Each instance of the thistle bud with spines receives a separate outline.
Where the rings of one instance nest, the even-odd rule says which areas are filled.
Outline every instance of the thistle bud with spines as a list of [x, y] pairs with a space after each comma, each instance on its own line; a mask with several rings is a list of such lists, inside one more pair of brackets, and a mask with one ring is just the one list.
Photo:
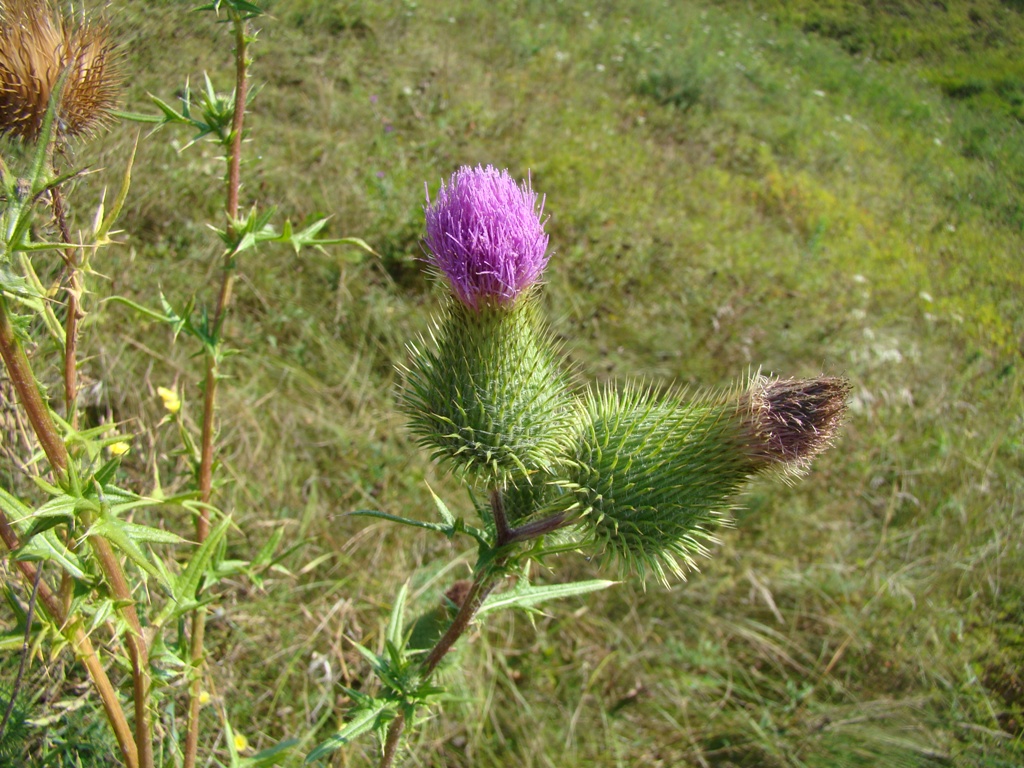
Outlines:
[[509, 309], [486, 306], [476, 311], [452, 300], [432, 331], [430, 344], [413, 347], [402, 391], [403, 406], [410, 418], [410, 429], [435, 457], [494, 487], [531, 481], [532, 474], [553, 468], [572, 435], [573, 412], [571, 396], [566, 374], [558, 364], [552, 342], [542, 326], [534, 302], [525, 299]]
[[695, 556], [702, 555], [746, 480], [755, 474], [773, 470], [789, 476], [805, 469], [811, 459], [829, 445], [844, 414], [848, 385], [838, 378], [777, 381], [756, 374], [742, 392], [687, 401], [677, 391], [658, 397], [652, 390], [630, 385], [619, 392], [610, 388], [590, 390], [581, 401], [582, 409], [575, 447], [560, 481], [553, 483], [562, 490], [544, 512], [570, 513], [577, 518], [583, 546], [604, 560], [617, 561], [621, 570], [653, 574], [661, 581], [695, 567]]

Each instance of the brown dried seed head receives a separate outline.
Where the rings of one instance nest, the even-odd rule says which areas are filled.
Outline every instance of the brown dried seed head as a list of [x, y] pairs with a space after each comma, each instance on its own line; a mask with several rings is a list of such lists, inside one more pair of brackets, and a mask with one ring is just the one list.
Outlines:
[[754, 377], [750, 387], [741, 397], [749, 427], [755, 435], [755, 459], [768, 465], [775, 465], [785, 471], [798, 473], [806, 469], [814, 457], [829, 447], [835, 437], [847, 410], [846, 401], [852, 388], [845, 379], [825, 376], [802, 380], [776, 380], [759, 375]]
[[67, 72], [57, 111], [57, 136], [62, 140], [94, 133], [111, 120], [111, 111], [116, 105], [122, 81], [116, 47], [112, 43], [105, 28], [73, 23], [65, 18], [44, 0], [0, 0], [0, 132], [30, 142], [38, 141], [46, 112], [62, 72]]

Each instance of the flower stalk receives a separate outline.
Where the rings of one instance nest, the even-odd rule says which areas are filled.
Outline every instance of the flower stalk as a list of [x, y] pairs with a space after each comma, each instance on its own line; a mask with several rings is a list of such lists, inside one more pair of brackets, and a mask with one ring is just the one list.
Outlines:
[[[241, 152], [248, 85], [247, 24], [240, 12], [231, 10], [235, 40], [235, 77], [234, 108], [227, 152], [226, 207], [229, 241], [233, 241], [236, 235], [234, 222], [238, 220], [241, 179]], [[210, 529], [209, 503], [212, 497], [216, 426], [215, 422], [216, 394], [219, 377], [217, 348], [205, 352], [205, 370], [199, 477], [200, 498], [202, 503], [196, 525], [197, 540], [201, 543], [208, 537]], [[184, 760], [184, 768], [194, 768], [197, 760], [202, 686], [202, 678], [199, 672], [204, 661], [204, 647], [206, 611], [201, 607], [193, 611], [190, 644], [191, 660], [195, 673], [189, 687], [189, 705]], [[230, 251], [223, 256], [223, 270], [212, 326], [217, 345], [231, 301], [235, 253]]]
[[151, 684], [148, 648], [138, 616], [133, 597], [120, 562], [108, 541], [100, 536], [89, 536], [89, 543], [106, 578], [114, 599], [122, 605], [121, 612], [128, 624], [128, 630], [122, 635], [132, 669], [134, 710], [135, 716], [135, 742], [137, 750], [139, 768], [154, 768], [149, 700]]
[[[64, 362], [63, 370], [65, 401], [65, 413], [69, 422], [73, 428], [77, 427], [78, 420], [77, 397], [78, 393], [77, 370], [77, 352], [79, 324], [84, 315], [81, 305], [83, 288], [79, 272], [78, 247], [71, 246], [64, 250], [66, 310]], [[52, 209], [63, 243], [71, 243], [71, 234], [67, 221], [66, 206], [61, 188], [59, 184], [51, 190]]]
[[[469, 627], [488, 596], [497, 585], [508, 557], [499, 557], [486, 567], [480, 569], [461, 604], [458, 611], [445, 632], [432, 648], [422, 663], [421, 671], [423, 678], [429, 678], [440, 663]], [[406, 721], [405, 711], [400, 710], [389, 725], [379, 768], [391, 768], [397, 755]]]
[[69, 461], [67, 450], [40, 392], [27, 357], [11, 323], [6, 300], [0, 295], [0, 354], [7, 368], [9, 377], [36, 436], [51, 466], [59, 476], [67, 473]]

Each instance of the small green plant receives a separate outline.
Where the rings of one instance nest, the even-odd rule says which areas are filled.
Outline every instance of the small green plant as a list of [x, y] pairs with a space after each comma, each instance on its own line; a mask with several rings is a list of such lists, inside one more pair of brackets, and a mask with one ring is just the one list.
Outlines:
[[[279, 232], [272, 225], [274, 210], [243, 210], [240, 197], [244, 122], [249, 99], [251, 23], [263, 10], [244, 0], [217, 0], [198, 9], [227, 19], [234, 37], [234, 89], [227, 96], [217, 91], [209, 77], [197, 98], [186, 83], [177, 108], [154, 96], [159, 115], [118, 115], [157, 127], [180, 126], [191, 132], [191, 144], [209, 140], [221, 150], [225, 166], [224, 223], [217, 231], [223, 245], [212, 307], [196, 299], [175, 307], [161, 295], [159, 310], [126, 299], [112, 298], [197, 343], [202, 395], [199, 435], [193, 435], [183, 415], [180, 393], [161, 387], [167, 425], [176, 428], [192, 481], [181, 490], [165, 494], [158, 480], [152, 489], [129, 488], [119, 466], [133, 438], [114, 423], [85, 424], [79, 402], [79, 336], [88, 284], [102, 249], [113, 242], [114, 228], [128, 193], [134, 155], [127, 159], [120, 189], [111, 205], [98, 204], [91, 228], [80, 237], [72, 235], [66, 189], [80, 171], [70, 165], [69, 143], [112, 121], [121, 79], [117, 49], [102, 26], [89, 26], [46, 3], [6, 0], [0, 10], [0, 131], [10, 143], [0, 167], [0, 350], [10, 383], [45, 461], [28, 460], [17, 492], [0, 488], [0, 535], [25, 588], [5, 583], [6, 598], [24, 614], [25, 650], [48, 644], [53, 654], [66, 647], [83, 664], [101, 702], [124, 765], [139, 768], [172, 763], [191, 768], [200, 759], [200, 710], [209, 695], [204, 680], [206, 615], [216, 582], [235, 573], [257, 573], [273, 561], [279, 533], [252, 562], [228, 561], [224, 542], [232, 526], [230, 515], [217, 507], [217, 393], [231, 351], [224, 342], [233, 284], [243, 253], [261, 244], [278, 242], [296, 250], [342, 243], [369, 249], [360, 239], [321, 239], [322, 219], [298, 231], [286, 222]], [[195, 520], [192, 541], [156, 522], [149, 512], [182, 509]], [[178, 741], [174, 714], [182, 688], [187, 712], [182, 740]], [[245, 759], [248, 766], [270, 765], [282, 746]], [[60, 370], [59, 399], [41, 383], [54, 381], [49, 364]], [[224, 721], [232, 766], [241, 760]], [[56, 237], [46, 237], [48, 219], [56, 224]], [[43, 278], [56, 273], [52, 287]]]
[[436, 669], [475, 619], [499, 608], [532, 608], [545, 601], [607, 588], [615, 582], [602, 579], [541, 586], [529, 583], [530, 565], [557, 553], [580, 551], [607, 564], [618, 564], [617, 575], [653, 573], [661, 582], [683, 574], [705, 550], [732, 499], [749, 477], [765, 472], [796, 475], [831, 442], [845, 410], [848, 385], [837, 377], [781, 381], [756, 375], [730, 393], [687, 399], [679, 392], [658, 393], [644, 386], [577, 388], [560, 363], [558, 353], [537, 309], [538, 280], [547, 262], [547, 241], [537, 197], [528, 183], [517, 184], [506, 172], [489, 167], [460, 168], [426, 208], [426, 243], [432, 266], [451, 289], [429, 338], [412, 345], [402, 393], [403, 406], [420, 443], [464, 482], [474, 501], [478, 521], [459, 519], [435, 496], [440, 522], [429, 523], [372, 510], [355, 513], [437, 532], [446, 538], [469, 537], [479, 549], [472, 580], [450, 598], [451, 617], [432, 643], [424, 642], [423, 617], [406, 631], [404, 587], [394, 604], [382, 655], [360, 647], [380, 682], [380, 693], [349, 692], [356, 703], [346, 725], [309, 755], [309, 761], [331, 753], [365, 732], [376, 732], [382, 743], [381, 768], [392, 766], [399, 755], [403, 733], [420, 708], [434, 703], [444, 690], [433, 681]]

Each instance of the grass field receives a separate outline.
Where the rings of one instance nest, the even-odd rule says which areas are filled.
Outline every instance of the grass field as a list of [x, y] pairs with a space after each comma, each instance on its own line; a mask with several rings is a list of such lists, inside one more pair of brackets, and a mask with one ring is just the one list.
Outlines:
[[[1008, 768], [1024, 763], [1024, 269], [1024, 6], [1014, 2], [883, 3], [679, 2], [266, 0], [271, 13], [253, 50], [256, 82], [243, 199], [280, 207], [294, 222], [331, 213], [330, 235], [364, 237], [380, 257], [337, 249], [299, 256], [268, 247], [245, 259], [229, 336], [241, 353], [229, 362], [220, 406], [225, 478], [217, 499], [239, 522], [231, 553], [250, 558], [279, 525], [295, 549], [262, 585], [230, 583], [208, 631], [214, 693], [255, 749], [292, 736], [304, 741], [282, 764], [292, 766], [341, 723], [347, 686], [359, 688], [370, 672], [350, 640], [378, 648], [392, 598], [408, 578], [417, 610], [430, 609], [450, 583], [466, 574], [470, 555], [425, 535], [343, 515], [361, 507], [426, 518], [432, 510], [427, 484], [464, 514], [472, 506], [414, 445], [395, 406], [396, 372], [407, 342], [426, 329], [438, 295], [420, 266], [424, 195], [461, 164], [491, 163], [531, 182], [545, 196], [553, 254], [544, 291], [547, 316], [582, 378], [683, 384], [695, 390], [729, 386], [753, 369], [783, 375], [843, 374], [855, 388], [842, 440], [795, 486], [756, 481], [702, 571], [671, 588], [629, 582], [587, 598], [549, 605], [544, 616], [498, 615], [464, 642], [446, 679], [452, 698], [417, 734], [411, 766], [672, 766], [731, 767], [950, 766]], [[105, 253], [99, 290], [154, 304], [159, 290], [179, 304], [214, 275], [220, 165], [202, 144], [180, 152], [188, 137], [167, 130], [142, 138], [122, 246]], [[172, 101], [187, 77], [229, 88], [230, 44], [223, 29], [173, 3], [122, 0], [106, 11], [126, 50], [126, 109], [148, 111], [147, 92]], [[95, 405], [141, 424], [160, 420], [156, 386], [179, 385], [188, 407], [201, 397], [189, 350], [119, 306], [93, 312], [87, 363]], [[36, 662], [30, 684], [47, 695], [33, 709], [29, 759], [56, 766], [113, 764], [77, 671], [64, 660]], [[82, 151], [81, 161], [103, 170], [79, 184], [77, 215], [85, 222], [103, 184], [115, 185], [136, 129], [122, 124]], [[595, 565], [564, 555], [542, 579], [601, 576]], [[184, 479], [165, 433], [158, 468], [167, 488]], [[338, 767], [375, 764], [370, 739], [337, 756]], [[154, 468], [128, 460], [126, 470], [148, 484]]]

